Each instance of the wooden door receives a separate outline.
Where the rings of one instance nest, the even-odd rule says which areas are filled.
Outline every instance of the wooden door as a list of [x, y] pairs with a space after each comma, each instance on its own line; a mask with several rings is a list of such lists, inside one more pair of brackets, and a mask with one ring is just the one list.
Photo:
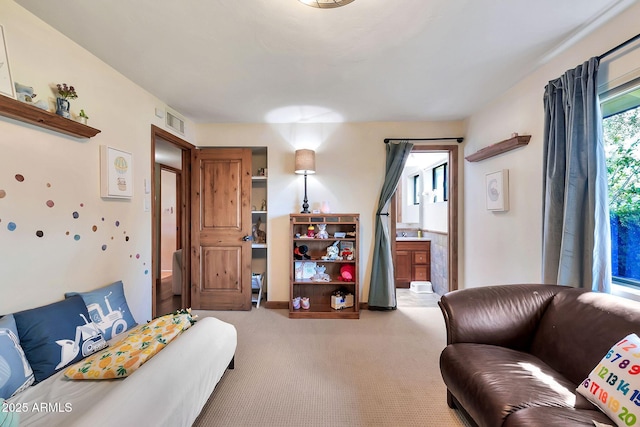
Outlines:
[[193, 309], [226, 310], [251, 310], [251, 242], [242, 238], [251, 235], [251, 209], [250, 205], [251, 177], [251, 150], [240, 148], [228, 149], [207, 148], [193, 150], [192, 169], [192, 267], [191, 300]]

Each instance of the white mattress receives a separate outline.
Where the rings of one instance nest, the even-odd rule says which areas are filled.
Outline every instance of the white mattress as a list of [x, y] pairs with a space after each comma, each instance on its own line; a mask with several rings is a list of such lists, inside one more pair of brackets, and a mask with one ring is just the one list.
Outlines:
[[192, 425], [234, 356], [237, 344], [237, 333], [234, 326], [212, 317], [206, 317], [200, 319], [190, 328], [178, 337], [130, 376], [124, 379], [110, 380], [65, 380], [62, 371], [10, 399], [8, 403], [23, 410], [20, 416], [20, 426], [65, 426], [118, 427], [160, 426], [175, 427]]

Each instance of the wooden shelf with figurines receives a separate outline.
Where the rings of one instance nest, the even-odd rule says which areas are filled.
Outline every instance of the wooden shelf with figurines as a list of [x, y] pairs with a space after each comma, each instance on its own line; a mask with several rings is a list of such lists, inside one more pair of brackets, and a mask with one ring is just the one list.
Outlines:
[[346, 318], [355, 319], [359, 318], [359, 257], [358, 253], [359, 243], [359, 214], [290, 214], [290, 236], [293, 254], [290, 258], [290, 285], [289, 318]]

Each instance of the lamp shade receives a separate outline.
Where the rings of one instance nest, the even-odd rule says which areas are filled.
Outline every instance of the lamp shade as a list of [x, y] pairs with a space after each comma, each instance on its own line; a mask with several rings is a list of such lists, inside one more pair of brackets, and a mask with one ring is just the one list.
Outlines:
[[295, 151], [295, 174], [315, 174], [315, 151], [308, 149], [301, 149]]

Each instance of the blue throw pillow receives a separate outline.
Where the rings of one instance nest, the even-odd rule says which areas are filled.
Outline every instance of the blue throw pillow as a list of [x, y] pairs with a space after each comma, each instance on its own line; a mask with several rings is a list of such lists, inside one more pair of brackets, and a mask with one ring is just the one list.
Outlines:
[[87, 307], [91, 320], [96, 324], [107, 340], [123, 333], [137, 325], [131, 313], [125, 297], [122, 280], [109, 285], [89, 292], [76, 293], [78, 292], [65, 293], [65, 297], [80, 295], [83, 299]]
[[[25, 389], [34, 383], [34, 376], [20, 343], [17, 329], [13, 315], [6, 315], [0, 319], [0, 399], [7, 399]], [[5, 425], [0, 422], [0, 425]]]
[[106, 347], [107, 343], [95, 324], [90, 321], [89, 315], [83, 300], [79, 295], [49, 305], [19, 312], [13, 314], [19, 335], [21, 344], [35, 376], [36, 383], [42, 381], [69, 364], [76, 362], [93, 353]]

